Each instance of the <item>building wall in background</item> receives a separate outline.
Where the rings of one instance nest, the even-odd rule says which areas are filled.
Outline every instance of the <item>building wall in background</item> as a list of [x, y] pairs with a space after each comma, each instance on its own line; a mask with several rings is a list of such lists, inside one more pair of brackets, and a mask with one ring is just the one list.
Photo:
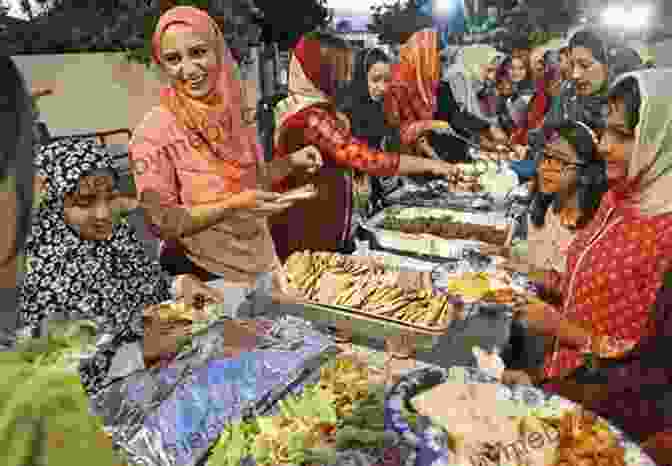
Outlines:
[[[159, 100], [159, 90], [166, 83], [158, 72], [143, 65], [128, 63], [122, 53], [88, 53], [84, 54], [49, 55], [25, 55], [12, 57], [31, 87], [48, 87], [54, 89], [54, 95], [42, 98], [39, 102], [41, 116], [54, 136], [68, 135], [123, 128], [135, 128], [142, 120], [144, 116]], [[249, 79], [245, 84], [245, 94], [249, 105], [256, 106], [256, 83]]]

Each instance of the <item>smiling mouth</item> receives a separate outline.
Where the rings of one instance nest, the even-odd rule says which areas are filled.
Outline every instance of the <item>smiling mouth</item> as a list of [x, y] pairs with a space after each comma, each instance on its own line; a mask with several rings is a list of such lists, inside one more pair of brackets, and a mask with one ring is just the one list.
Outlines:
[[205, 77], [199, 77], [201, 78], [186, 81], [189, 86], [193, 88], [196, 88], [201, 86], [205, 81]]
[[97, 225], [93, 226], [93, 228], [96, 232], [101, 233], [103, 233], [108, 232], [112, 230], [112, 225], [110, 224], [106, 224], [108, 225]]

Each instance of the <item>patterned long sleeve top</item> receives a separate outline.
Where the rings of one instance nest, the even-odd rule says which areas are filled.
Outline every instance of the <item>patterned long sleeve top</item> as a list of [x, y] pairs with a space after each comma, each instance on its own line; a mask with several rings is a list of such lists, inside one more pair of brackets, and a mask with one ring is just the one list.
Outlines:
[[[603, 199], [601, 206], [592, 222], [578, 233], [568, 250], [567, 274], [554, 274], [556, 278], [545, 284], [562, 297], [563, 305], [562, 316], [572, 322], [591, 329], [594, 335], [608, 337], [610, 346], [614, 348], [631, 348], [644, 337], [655, 332], [649, 311], [662, 284], [662, 278], [672, 261], [672, 215], [645, 217], [635, 212], [616, 207], [615, 194], [610, 191]], [[545, 366], [547, 376], [554, 377], [581, 365], [582, 357], [580, 351], [568, 348], [560, 348], [558, 352], [548, 356]]]
[[390, 86], [385, 96], [384, 104], [386, 117], [390, 125], [399, 128], [402, 144], [408, 146], [414, 145], [420, 136], [427, 131], [437, 126], [437, 122], [434, 119], [434, 110], [423, 101], [417, 88], [397, 83], [397, 84]]
[[[344, 168], [352, 168], [366, 173], [373, 176], [393, 176], [397, 174], [399, 169], [400, 155], [396, 153], [389, 153], [373, 149], [366, 142], [358, 140], [340, 126], [334, 113], [318, 106], [313, 106], [300, 111], [287, 120], [283, 129], [290, 130], [301, 130], [303, 140], [299, 142], [290, 138], [281, 139], [274, 152], [276, 158], [286, 157], [296, 149], [297, 143], [302, 146], [312, 145], [318, 148], [326, 162]], [[287, 190], [287, 179], [274, 181], [274, 190]]]

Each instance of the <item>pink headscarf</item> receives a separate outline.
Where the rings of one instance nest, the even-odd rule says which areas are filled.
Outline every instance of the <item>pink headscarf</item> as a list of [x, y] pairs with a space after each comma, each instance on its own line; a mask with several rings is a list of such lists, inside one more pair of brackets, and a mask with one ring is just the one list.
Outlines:
[[168, 27], [175, 24], [183, 24], [192, 28], [196, 33], [204, 35], [215, 48], [215, 52], [219, 58], [219, 76], [213, 92], [204, 99], [196, 100], [172, 86], [161, 89], [161, 102], [176, 118], [184, 130], [197, 136], [207, 145], [206, 149], [227, 164], [223, 174], [230, 180], [232, 190], [253, 189], [256, 184], [256, 176], [250, 176], [250, 171], [256, 171], [256, 164], [260, 155], [255, 126], [246, 125], [243, 119], [243, 95], [237, 66], [226, 44], [222, 33], [216, 22], [204, 11], [193, 7], [180, 6], [171, 9], [162, 15], [156, 27], [152, 40], [152, 52], [154, 61], [161, 66], [161, 40]]

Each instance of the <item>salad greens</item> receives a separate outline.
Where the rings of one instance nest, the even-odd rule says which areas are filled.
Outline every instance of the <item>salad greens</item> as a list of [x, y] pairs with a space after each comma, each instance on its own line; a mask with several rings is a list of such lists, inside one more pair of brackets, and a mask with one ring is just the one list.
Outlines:
[[336, 414], [335, 400], [331, 399], [318, 385], [307, 386], [301, 396], [290, 396], [279, 402], [280, 413], [276, 416], [268, 416], [258, 417], [248, 421], [235, 423], [228, 426], [213, 449], [207, 466], [238, 466], [251, 457], [257, 465], [275, 465], [280, 463], [297, 465], [312, 464], [328, 464], [333, 463], [339, 450], [367, 447], [382, 448], [391, 437], [384, 430], [384, 387], [372, 387], [368, 397], [354, 403], [352, 415], [339, 419]]
[[5, 382], [0, 386], [0, 443], [3, 453], [3, 466], [21, 466], [28, 464], [39, 466], [55, 466], [72, 464], [73, 455], [84, 454], [89, 462], [98, 466], [121, 466], [120, 458], [112, 452], [112, 441], [105, 435], [101, 420], [90, 414], [88, 397], [84, 391], [76, 368], [81, 354], [93, 339], [96, 327], [90, 322], [51, 322], [45, 338], [22, 341], [14, 350], [0, 353], [0, 368]]

